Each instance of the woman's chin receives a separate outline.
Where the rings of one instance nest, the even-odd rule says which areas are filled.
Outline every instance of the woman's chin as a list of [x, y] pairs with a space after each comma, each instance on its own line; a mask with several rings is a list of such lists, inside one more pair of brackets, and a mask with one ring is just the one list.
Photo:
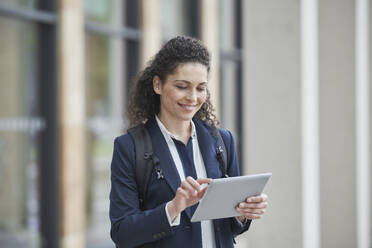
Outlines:
[[184, 121], [189, 121], [194, 117], [194, 113], [191, 113], [187, 114], [179, 115], [179, 119], [182, 119]]

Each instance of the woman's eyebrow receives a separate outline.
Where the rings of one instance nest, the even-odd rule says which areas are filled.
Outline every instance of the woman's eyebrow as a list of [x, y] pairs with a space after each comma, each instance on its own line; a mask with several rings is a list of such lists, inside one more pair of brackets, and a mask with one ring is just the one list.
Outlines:
[[[175, 80], [173, 81], [176, 82], [183, 82], [189, 84], [193, 83], [187, 80], [177, 79]], [[208, 83], [206, 82], [201, 82], [197, 84], [203, 84], [203, 85]]]

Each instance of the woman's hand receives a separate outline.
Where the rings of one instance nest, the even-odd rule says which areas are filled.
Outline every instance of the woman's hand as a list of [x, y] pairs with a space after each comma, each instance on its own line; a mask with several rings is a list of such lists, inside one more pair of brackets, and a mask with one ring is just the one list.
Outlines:
[[200, 178], [196, 180], [189, 176], [183, 182], [182, 180], [181, 186], [177, 189], [175, 198], [169, 202], [168, 206], [168, 213], [173, 221], [179, 213], [180, 214], [184, 209], [198, 203], [205, 193], [207, 189], [207, 187], [202, 188], [201, 185], [210, 183], [212, 179], [208, 178]]
[[263, 215], [268, 204], [267, 202], [267, 198], [268, 198], [266, 194], [262, 194], [260, 195], [247, 198], [246, 201], [242, 202], [237, 205], [236, 210], [242, 215], [237, 218], [242, 222], [246, 219], [250, 219], [251, 220], [256, 219], [260, 219]]

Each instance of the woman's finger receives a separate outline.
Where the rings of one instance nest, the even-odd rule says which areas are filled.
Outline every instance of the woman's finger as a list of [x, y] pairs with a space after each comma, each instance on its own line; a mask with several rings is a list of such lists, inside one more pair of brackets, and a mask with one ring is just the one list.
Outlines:
[[267, 201], [268, 197], [266, 194], [262, 193], [261, 196], [263, 199], [263, 201]]
[[237, 208], [237, 210], [236, 208], [237, 212], [243, 216], [248, 219], [260, 219], [262, 216], [262, 214], [254, 213], [247, 213], [242, 211], [241, 209]]
[[263, 202], [267, 201], [267, 197], [268, 198], [266, 194], [260, 194], [262, 195], [249, 197], [246, 200], [246, 202], [250, 203], [254, 203]]
[[261, 209], [266, 208], [268, 204], [266, 203], [268, 202], [256, 203], [250, 203], [242, 202], [238, 204], [238, 207], [244, 209]]
[[200, 185], [204, 184], [208, 184], [213, 180], [210, 178], [199, 178], [196, 180]]
[[200, 198], [201, 199], [204, 195], [208, 187], [207, 185], [206, 187], [202, 188], [198, 193], [198, 198]]
[[189, 176], [186, 178], [186, 180], [195, 190], [199, 192], [201, 189], [201, 185], [193, 178]]
[[239, 210], [236, 210], [240, 213], [245, 214], [261, 214], [261, 215], [265, 213], [265, 210], [263, 209], [240, 209], [239, 207]]
[[183, 181], [181, 184], [181, 188], [186, 191], [191, 195], [196, 195], [197, 192], [196, 191], [192, 186], [187, 180]]
[[184, 190], [180, 187], [177, 189], [177, 194], [178, 194], [184, 198], [187, 199], [189, 199], [189, 194]]
[[248, 219], [253, 220], [254, 219], [258, 219], [262, 218], [262, 215], [254, 214], [244, 214], [244, 216]]

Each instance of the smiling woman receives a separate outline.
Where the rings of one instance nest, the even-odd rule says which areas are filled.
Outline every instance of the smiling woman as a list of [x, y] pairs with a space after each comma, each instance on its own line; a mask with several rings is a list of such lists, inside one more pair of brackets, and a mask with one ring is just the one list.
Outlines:
[[[165, 124], [170, 132], [177, 133], [178, 129], [187, 131], [190, 124], [190, 121], [205, 102], [207, 98], [207, 89], [206, 87], [208, 75], [207, 69], [204, 65], [197, 63], [186, 63], [178, 66], [174, 72], [168, 76], [164, 83], [162, 83], [159, 77], [155, 75], [153, 82], [155, 93], [160, 96], [160, 111], [158, 115], [159, 119]], [[183, 141], [187, 140], [188, 132], [184, 132], [184, 136], [178, 138]]]
[[[196, 113], [196, 117], [206, 122], [215, 128], [219, 124], [214, 114], [214, 110], [210, 101], [209, 92], [206, 85], [210, 68], [210, 55], [208, 51], [200, 41], [189, 37], [178, 36], [166, 43], [163, 47], [148, 64], [148, 66], [141, 72], [137, 81], [132, 89], [130, 102], [128, 106], [127, 113], [131, 127], [147, 121], [160, 112], [160, 96], [153, 87], [155, 83], [160, 86], [166, 83], [169, 76], [179, 73], [183, 76], [183, 74], [195, 74], [194, 67], [198, 69], [200, 78], [193, 78], [193, 83], [205, 83], [206, 99], [204, 103]], [[195, 64], [192, 66], [184, 68], [186, 64]], [[181, 78], [175, 78], [172, 80], [184, 80]], [[183, 87], [181, 82], [179, 87]]]
[[[266, 194], [249, 198], [235, 207], [240, 217], [196, 222], [190, 221], [198, 203], [208, 188], [201, 185], [210, 183], [213, 178], [219, 178], [226, 174], [230, 176], [240, 176], [233, 137], [229, 131], [217, 127], [218, 123], [211, 103], [207, 85], [210, 66], [210, 54], [200, 41], [192, 38], [179, 36], [167, 42], [140, 75], [132, 90], [132, 96], [127, 109], [131, 127], [144, 127], [151, 140], [153, 151], [146, 150], [145, 159], [152, 158], [154, 167], [147, 183], [146, 194], [142, 194], [142, 180], [139, 180], [138, 157], [141, 151], [138, 140], [127, 133], [115, 139], [114, 150], [111, 168], [111, 184], [110, 205], [111, 237], [118, 247], [126, 247], [230, 247], [234, 247], [234, 237], [248, 230], [252, 219], [261, 218], [267, 205]], [[220, 166], [217, 151], [221, 151], [221, 142], [226, 148], [226, 167]]]

